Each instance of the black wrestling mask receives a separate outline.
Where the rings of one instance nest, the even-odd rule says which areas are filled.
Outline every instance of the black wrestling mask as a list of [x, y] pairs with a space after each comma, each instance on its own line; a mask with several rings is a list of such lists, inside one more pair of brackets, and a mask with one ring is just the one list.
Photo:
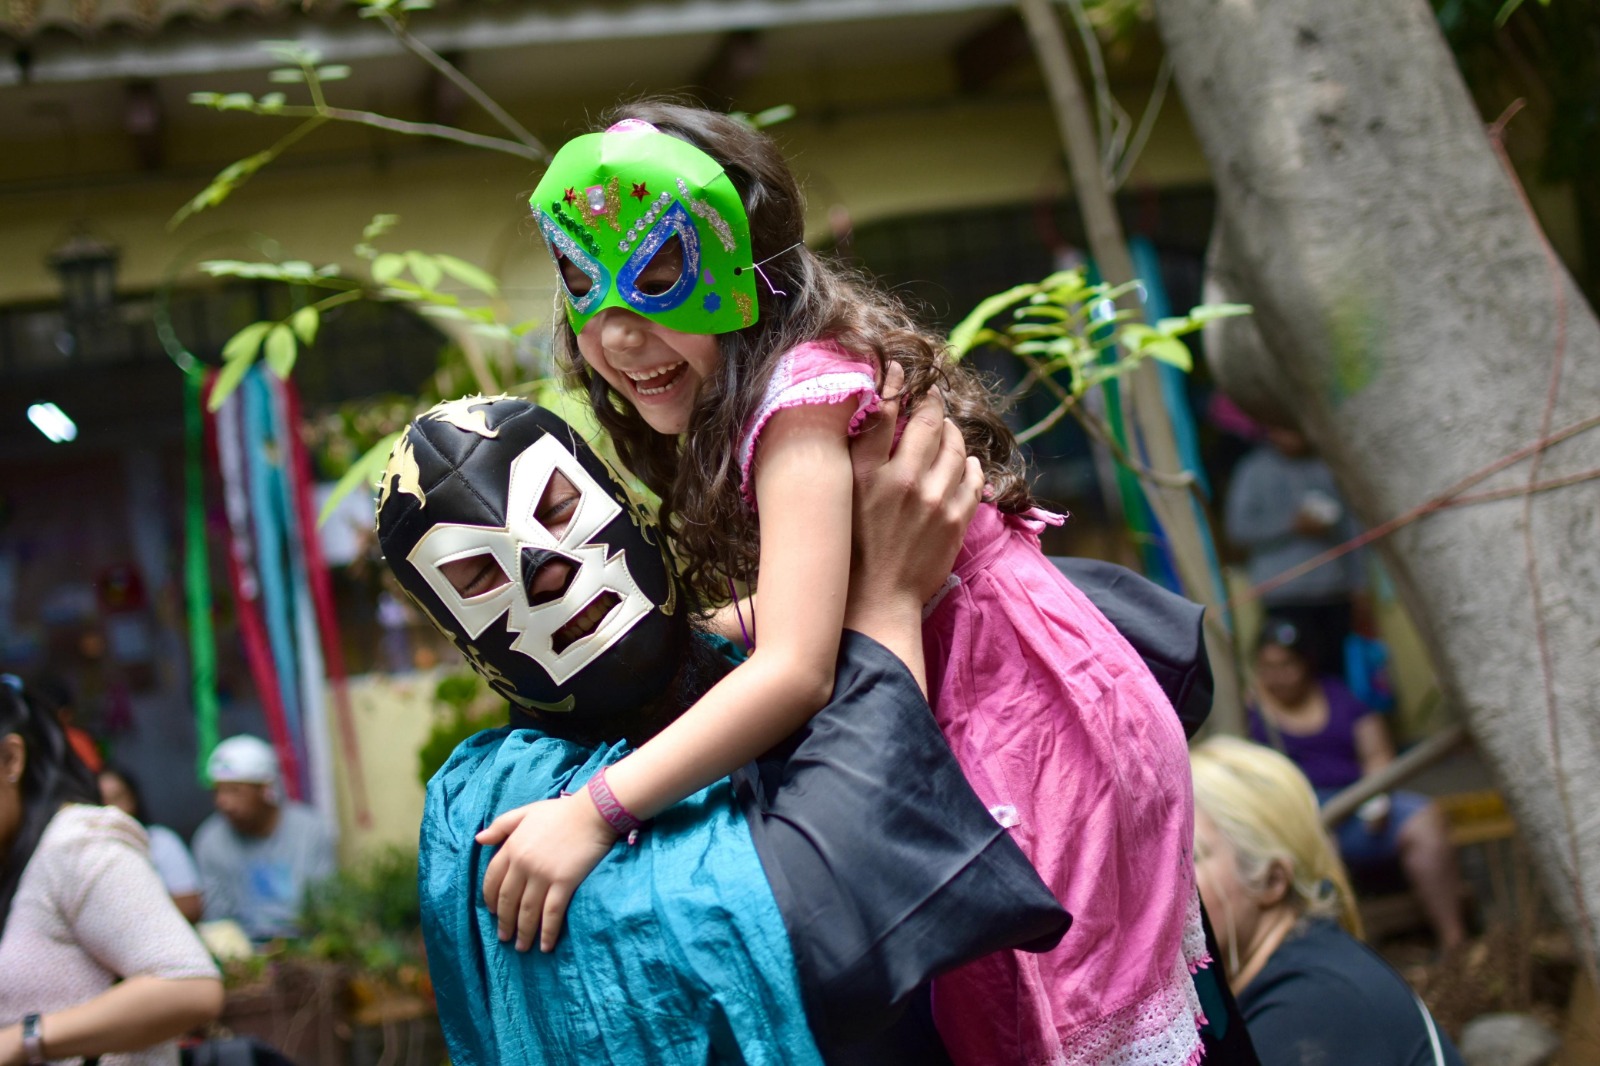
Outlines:
[[381, 484], [377, 524], [379, 542], [400, 584], [500, 695], [533, 714], [552, 735], [621, 737], [636, 712], [667, 689], [687, 653], [688, 624], [659, 535], [615, 476], [561, 418], [531, 403], [510, 397], [471, 397], [439, 404], [413, 421], [395, 446]]

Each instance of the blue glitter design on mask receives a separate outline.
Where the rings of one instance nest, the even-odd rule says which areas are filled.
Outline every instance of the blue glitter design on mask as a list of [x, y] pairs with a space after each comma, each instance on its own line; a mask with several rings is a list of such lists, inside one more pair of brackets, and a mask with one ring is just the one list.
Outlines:
[[713, 292], [705, 294], [702, 305], [706, 312], [714, 313], [720, 309], [721, 303], [721, 296]]
[[592, 282], [589, 292], [577, 298], [567, 287], [559, 268], [556, 273], [561, 280], [563, 292], [573, 311], [578, 314], [588, 314], [603, 300], [609, 290], [611, 281], [609, 271], [542, 209], [536, 209], [535, 213], [540, 230], [556, 251], [574, 263]]
[[[643, 237], [625, 265], [619, 271], [617, 277], [618, 290], [624, 301], [633, 309], [645, 314], [661, 313], [680, 307], [691, 295], [700, 273], [700, 247], [698, 230], [693, 220], [681, 204], [675, 203], [663, 215], [658, 223]], [[678, 278], [668, 290], [659, 294], [646, 294], [638, 290], [635, 282], [660, 249], [675, 234], [680, 237], [683, 250], [683, 268]]]

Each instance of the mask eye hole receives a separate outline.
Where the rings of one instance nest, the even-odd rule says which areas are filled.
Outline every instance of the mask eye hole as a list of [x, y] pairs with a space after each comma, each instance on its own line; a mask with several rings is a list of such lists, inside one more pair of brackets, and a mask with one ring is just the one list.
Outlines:
[[638, 291], [648, 296], [660, 296], [672, 290], [683, 276], [685, 266], [682, 236], [674, 234], [667, 240], [638, 274], [635, 284]]
[[569, 296], [574, 299], [580, 299], [588, 295], [594, 284], [593, 279], [587, 274], [572, 260], [558, 251], [552, 250], [562, 284]]
[[533, 517], [556, 540], [562, 540], [582, 500], [582, 492], [563, 474], [557, 469], [551, 475], [542, 492]]
[[484, 552], [452, 560], [439, 566], [440, 572], [464, 600], [470, 600], [487, 594], [509, 583], [510, 579], [491, 552]]

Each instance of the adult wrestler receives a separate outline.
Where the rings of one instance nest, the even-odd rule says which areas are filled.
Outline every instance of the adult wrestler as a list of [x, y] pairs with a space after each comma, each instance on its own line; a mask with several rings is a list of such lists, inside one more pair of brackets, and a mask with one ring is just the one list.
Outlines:
[[675, 586], [665, 545], [625, 489], [559, 418], [521, 400], [473, 398], [442, 405], [417, 419], [396, 447], [379, 498], [379, 540], [402, 586], [512, 706], [512, 724], [468, 739], [430, 783], [421, 844], [424, 927], [442, 1022], [454, 1061], [684, 1063], [938, 1062], [929, 1032], [909, 1023], [885, 1036], [883, 1027], [933, 973], [1003, 946], [1050, 947], [1069, 921], [1008, 836], [963, 781], [922, 697], [921, 605], [941, 586], [978, 496], [979, 481], [935, 404], [917, 409], [889, 461], [887, 419], [858, 446], [858, 547], [833, 702], [778, 752], [661, 814], [631, 842], [620, 840], [572, 899], [563, 936], [552, 953], [520, 952], [505, 942], [478, 890], [495, 855], [474, 838], [499, 815], [534, 801], [583, 791], [590, 777], [651, 735], [732, 667], [737, 655], [695, 628]]

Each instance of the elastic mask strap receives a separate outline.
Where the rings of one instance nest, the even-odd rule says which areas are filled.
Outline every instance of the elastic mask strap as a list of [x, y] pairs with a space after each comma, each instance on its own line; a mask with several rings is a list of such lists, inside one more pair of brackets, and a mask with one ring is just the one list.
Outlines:
[[753, 611], [750, 627], [746, 628], [741, 609], [739, 605], [740, 601], [733, 579], [729, 577], [728, 582], [732, 603], [739, 621], [741, 632], [747, 652], [753, 652], [755, 648], [755, 617]]
[[[788, 296], [786, 291], [776, 289], [765, 272], [760, 268], [765, 264], [803, 245], [804, 241], [799, 241], [760, 261], [753, 264], [751, 268], [759, 275], [768, 288], [770, 293], [775, 296]], [[737, 267], [733, 270], [736, 276], [742, 273], [744, 268]]]

